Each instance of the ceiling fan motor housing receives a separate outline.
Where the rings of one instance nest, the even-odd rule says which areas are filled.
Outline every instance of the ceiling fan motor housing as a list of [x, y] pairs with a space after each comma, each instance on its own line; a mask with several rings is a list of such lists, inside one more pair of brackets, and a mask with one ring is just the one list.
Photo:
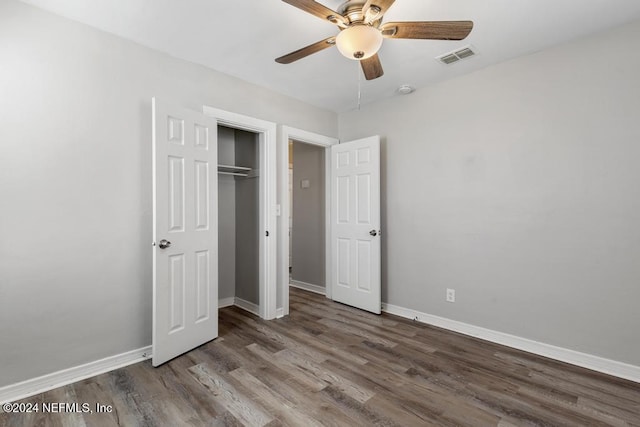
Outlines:
[[336, 11], [348, 20], [349, 24], [360, 23], [365, 22], [365, 18], [371, 17], [368, 21], [371, 25], [377, 28], [381, 22], [381, 16], [379, 19], [377, 14], [380, 14], [381, 10], [378, 6], [374, 5], [369, 7], [368, 11], [364, 11], [363, 8], [367, 2], [360, 0], [350, 0], [340, 5]]

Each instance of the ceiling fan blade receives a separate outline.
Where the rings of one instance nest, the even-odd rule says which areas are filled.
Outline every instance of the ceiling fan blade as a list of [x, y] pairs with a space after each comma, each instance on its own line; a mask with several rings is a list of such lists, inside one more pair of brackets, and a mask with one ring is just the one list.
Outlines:
[[381, 31], [383, 36], [387, 38], [416, 39], [456, 40], [461, 40], [467, 37], [473, 27], [473, 21], [436, 21], [432, 22], [422, 21], [417, 22], [387, 22], [380, 26]]
[[360, 61], [362, 69], [364, 73], [366, 80], [372, 80], [382, 76], [384, 73], [380, 60], [377, 54], [374, 55], [366, 59]]
[[377, 20], [381, 18], [384, 14], [395, 1], [396, 0], [367, 0], [365, 4], [362, 9], [362, 11], [366, 24]]
[[335, 36], [333, 36], [305, 47], [278, 58], [275, 61], [282, 64], [289, 64], [312, 54], [318, 52], [327, 48], [335, 45]]
[[337, 12], [313, 0], [282, 0], [285, 2], [306, 12], [337, 25], [345, 26], [348, 24], [343, 16]]

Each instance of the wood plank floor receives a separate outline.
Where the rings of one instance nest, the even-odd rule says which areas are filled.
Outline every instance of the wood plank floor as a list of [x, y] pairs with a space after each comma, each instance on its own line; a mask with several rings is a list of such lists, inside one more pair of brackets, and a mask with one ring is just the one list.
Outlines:
[[640, 384], [623, 380], [385, 314], [376, 316], [330, 301], [319, 295], [291, 289], [291, 316], [273, 321], [263, 321], [235, 307], [220, 310], [220, 338], [155, 369], [148, 361], [123, 368], [23, 400], [29, 402], [88, 403], [93, 410], [96, 403], [113, 406], [111, 413], [0, 414], [0, 426], [26, 426], [321, 426], [429, 426], [595, 426], [599, 425], [640, 426]]

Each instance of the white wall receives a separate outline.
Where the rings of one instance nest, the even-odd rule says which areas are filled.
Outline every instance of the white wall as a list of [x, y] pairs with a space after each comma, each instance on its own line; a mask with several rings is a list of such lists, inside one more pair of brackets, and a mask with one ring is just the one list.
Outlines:
[[[340, 137], [342, 141], [379, 133], [383, 139], [384, 246], [383, 300], [388, 303], [631, 364], [640, 365], [640, 342], [638, 338], [640, 283], [640, 54], [636, 44], [640, 38], [640, 22], [492, 67], [415, 92], [340, 115]], [[457, 303], [445, 303], [445, 288], [456, 289]]]
[[0, 387], [151, 344], [152, 249], [151, 244], [151, 96], [200, 111], [207, 105], [324, 134], [337, 135], [336, 115], [231, 77], [168, 56], [12, 0], [0, 1]]

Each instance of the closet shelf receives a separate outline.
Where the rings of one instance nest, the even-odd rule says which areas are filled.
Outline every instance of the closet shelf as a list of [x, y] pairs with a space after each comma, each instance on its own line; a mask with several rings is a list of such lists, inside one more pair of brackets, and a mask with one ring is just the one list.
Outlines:
[[247, 173], [229, 172], [222, 171], [218, 171], [218, 174], [224, 175], [228, 175], [244, 177], [248, 177], [248, 175]]
[[240, 166], [230, 165], [218, 164], [218, 169], [227, 169], [239, 171], [244, 171], [246, 172], [251, 171], [252, 168]]
[[224, 175], [229, 175], [243, 177], [250, 177], [253, 168], [240, 166], [219, 164], [218, 167], [218, 173]]

